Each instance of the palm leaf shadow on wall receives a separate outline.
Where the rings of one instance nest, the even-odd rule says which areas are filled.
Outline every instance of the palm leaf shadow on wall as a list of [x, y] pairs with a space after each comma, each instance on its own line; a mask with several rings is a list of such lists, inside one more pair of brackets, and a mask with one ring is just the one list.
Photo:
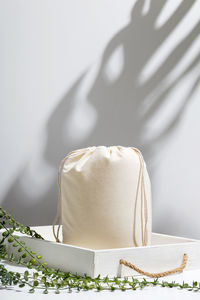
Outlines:
[[[75, 148], [85, 147], [89, 145], [133, 145], [141, 149], [148, 164], [156, 154], [156, 147], [170, 136], [176, 128], [199, 83], [200, 75], [196, 78], [183, 100], [170, 120], [158, 134], [150, 139], [145, 138], [149, 122], [154, 119], [157, 112], [168, 102], [171, 91], [193, 70], [200, 60], [199, 54], [190, 63], [169, 85], [166, 78], [184, 56], [199, 34], [200, 24], [196, 24], [189, 34], [178, 44], [148, 80], [141, 84], [138, 80], [142, 71], [149, 60], [174, 30], [178, 24], [182, 21], [195, 2], [184, 0], [160, 29], [155, 29], [154, 24], [167, 1], [152, 1], [148, 13], [142, 15], [143, 1], [138, 1], [132, 10], [130, 22], [112, 38], [104, 50], [98, 71], [93, 82], [87, 92], [85, 105], [90, 106], [97, 115], [93, 127], [89, 128], [88, 132], [79, 139], [70, 140], [75, 134], [78, 129], [69, 124], [73, 114], [76, 113], [79, 92], [88, 76], [89, 69], [80, 75], [58, 104], [49, 118], [47, 125], [47, 140], [42, 157], [55, 171], [54, 179], [44, 194], [40, 196], [34, 201], [33, 196], [27, 194], [21, 182], [27, 175], [28, 163], [20, 172], [5, 196], [2, 206], [15, 214], [16, 218], [27, 224], [38, 224], [42, 225], [52, 223], [55, 214], [57, 203], [57, 168], [62, 158], [70, 151]], [[114, 80], [106, 75], [106, 69], [112, 56], [120, 46], [123, 52], [123, 63], [121, 71]], [[150, 96], [161, 86], [160, 92], [156, 94], [150, 104], [148, 103]], [[66, 123], [70, 134], [65, 134]], [[80, 124], [80, 132], [84, 128], [84, 124]], [[153, 167], [150, 171], [153, 179]], [[90, 119], [90, 113], [86, 118]]]

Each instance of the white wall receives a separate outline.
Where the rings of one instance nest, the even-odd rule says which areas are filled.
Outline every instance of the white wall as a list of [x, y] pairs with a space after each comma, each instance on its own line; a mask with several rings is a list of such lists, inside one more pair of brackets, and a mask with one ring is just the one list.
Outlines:
[[111, 145], [116, 144], [136, 146], [142, 150], [150, 171], [153, 190], [153, 227], [154, 231], [200, 238], [200, 191], [199, 187], [200, 151], [199, 129], [200, 125], [200, 85], [200, 25], [199, 21], [200, 1], [177, 0], [163, 1], [140, 1], [135, 5], [135, 0], [75, 0], [71, 1], [61, 0], [0, 0], [0, 97], [1, 101], [0, 120], [0, 135], [1, 147], [0, 164], [1, 168], [0, 185], [0, 204], [11, 212], [22, 222], [29, 224], [51, 224], [55, 214], [57, 202], [57, 188], [56, 179], [59, 162], [70, 150], [91, 145]]

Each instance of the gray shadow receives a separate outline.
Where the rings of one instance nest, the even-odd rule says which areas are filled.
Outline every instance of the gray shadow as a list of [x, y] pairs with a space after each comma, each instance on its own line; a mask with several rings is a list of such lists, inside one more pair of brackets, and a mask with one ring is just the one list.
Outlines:
[[[37, 204], [31, 203], [31, 197], [26, 196], [20, 182], [26, 171], [27, 166], [25, 165], [8, 191], [3, 201], [2, 206], [14, 214], [15, 218], [24, 223], [31, 225], [35, 224], [39, 225], [51, 224], [56, 211], [57, 201], [57, 169], [62, 158], [73, 148], [79, 148], [94, 145], [120, 145], [138, 147], [143, 152], [145, 160], [149, 166], [153, 186], [154, 186], [153, 177], [154, 171], [152, 163], [156, 155], [156, 150], [159, 145], [166, 142], [170, 135], [174, 132], [190, 101], [192, 94], [196, 91], [200, 76], [196, 80], [169, 123], [163, 129], [160, 133], [149, 140], [145, 138], [146, 128], [160, 108], [166, 104], [169, 94], [177, 85], [200, 61], [200, 56], [196, 57], [184, 71], [169, 85], [165, 85], [165, 78], [181, 60], [197, 37], [200, 31], [199, 22], [188, 35], [184, 38], [159, 67], [157, 71], [142, 85], [138, 83], [138, 78], [146, 64], [161, 45], [183, 19], [193, 5], [195, 1], [183, 0], [176, 10], [161, 28], [155, 29], [154, 24], [166, 1], [152, 1], [147, 15], [141, 12], [145, 1], [139, 0], [132, 10], [130, 22], [112, 38], [104, 50], [100, 66], [94, 81], [86, 96], [88, 103], [96, 110], [98, 117], [97, 121], [89, 135], [81, 141], [72, 144], [68, 138], [62, 135], [63, 129], [74, 108], [74, 103], [84, 80], [88, 76], [89, 69], [80, 75], [58, 104], [49, 118], [46, 129], [47, 133], [47, 140], [43, 155], [44, 160], [55, 169], [55, 180], [48, 188], [45, 194], [37, 199]], [[106, 74], [107, 67], [112, 56], [120, 46], [123, 50], [123, 66], [121, 72], [114, 80], [110, 80]], [[164, 82], [164, 88], [160, 94], [156, 96], [152, 104], [148, 105], [148, 96]], [[21, 200], [26, 197], [27, 202], [22, 204]]]

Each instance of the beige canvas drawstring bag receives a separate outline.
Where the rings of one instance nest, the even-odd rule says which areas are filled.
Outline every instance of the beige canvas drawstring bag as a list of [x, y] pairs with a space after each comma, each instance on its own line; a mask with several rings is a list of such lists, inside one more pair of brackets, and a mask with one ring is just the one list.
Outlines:
[[61, 163], [58, 174], [59, 194], [57, 215], [53, 224], [53, 232], [57, 242], [59, 242], [59, 237], [60, 224], [55, 233], [55, 225], [59, 217], [62, 227], [63, 243], [94, 249], [115, 248], [138, 246], [144, 246], [150, 244], [152, 224], [151, 209], [151, 189], [150, 182], [145, 163], [141, 153], [138, 149], [131, 147], [114, 146], [110, 147], [101, 146], [95, 147], [95, 146], [73, 151], [66, 156]]

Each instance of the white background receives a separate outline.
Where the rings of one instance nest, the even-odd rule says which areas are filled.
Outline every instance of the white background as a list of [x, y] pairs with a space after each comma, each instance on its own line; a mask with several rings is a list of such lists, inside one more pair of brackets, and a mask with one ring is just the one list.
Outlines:
[[140, 1], [135, 5], [135, 0], [55, 0], [0, 0], [0, 97], [1, 101], [0, 118], [0, 204], [14, 215], [21, 222], [34, 225], [51, 224], [56, 211], [57, 201], [57, 168], [62, 158], [73, 149], [95, 145], [114, 145], [135, 146], [142, 150], [151, 176], [153, 195], [153, 230], [158, 232], [200, 238], [200, 191], [199, 187], [200, 151], [200, 85], [200, 37], [200, 1], [173, 1]]

